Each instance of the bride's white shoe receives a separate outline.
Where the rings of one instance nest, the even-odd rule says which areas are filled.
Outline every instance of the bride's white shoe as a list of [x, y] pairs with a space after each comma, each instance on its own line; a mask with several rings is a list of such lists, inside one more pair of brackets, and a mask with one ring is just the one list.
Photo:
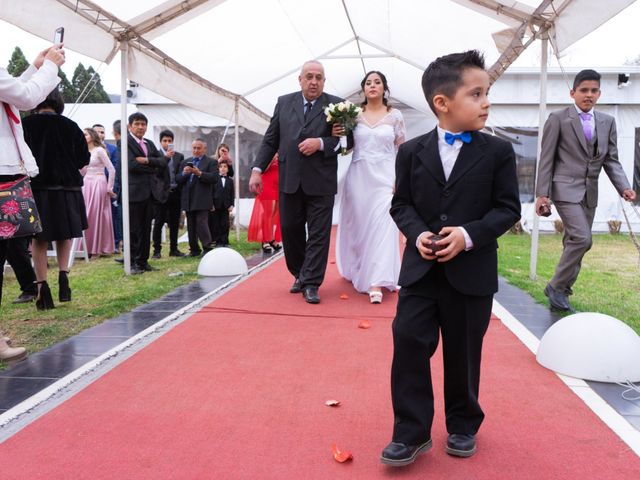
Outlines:
[[370, 302], [373, 304], [380, 304], [382, 301], [383, 295], [381, 291], [371, 291], [370, 293], [369, 291]]

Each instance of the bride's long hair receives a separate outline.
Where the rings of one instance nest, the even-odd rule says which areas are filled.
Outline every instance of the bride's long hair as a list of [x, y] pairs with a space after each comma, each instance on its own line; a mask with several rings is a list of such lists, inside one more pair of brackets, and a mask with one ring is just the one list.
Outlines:
[[[390, 92], [388, 85], [387, 80], [385, 76], [382, 72], [378, 71], [368, 71], [365, 76], [361, 82], [361, 91], [364, 92], [364, 88], [367, 80], [369, 76], [373, 74], [377, 74], [380, 78], [382, 82], [383, 86], [383, 103], [386, 107], [388, 112], [392, 108], [388, 103], [388, 99]], [[366, 107], [367, 103], [367, 99], [365, 95], [364, 101], [361, 104], [362, 107]]]

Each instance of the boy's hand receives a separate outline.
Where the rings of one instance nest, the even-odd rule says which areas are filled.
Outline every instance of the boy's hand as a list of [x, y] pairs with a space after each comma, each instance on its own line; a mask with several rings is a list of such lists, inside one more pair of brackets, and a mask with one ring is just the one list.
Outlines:
[[458, 227], [445, 227], [438, 233], [445, 238], [438, 241], [438, 245], [445, 245], [445, 248], [436, 252], [437, 261], [441, 263], [449, 261], [459, 254], [461, 251], [465, 250], [466, 244], [465, 238], [462, 230]]
[[633, 189], [629, 188], [630, 189], [625, 189], [623, 192], [623, 197], [626, 201], [631, 202], [635, 200], [636, 198], [636, 193]]
[[422, 258], [426, 260], [434, 260], [438, 257], [432, 253], [430, 237], [434, 235], [432, 232], [427, 231], [422, 233], [418, 238], [417, 245], [418, 250]]

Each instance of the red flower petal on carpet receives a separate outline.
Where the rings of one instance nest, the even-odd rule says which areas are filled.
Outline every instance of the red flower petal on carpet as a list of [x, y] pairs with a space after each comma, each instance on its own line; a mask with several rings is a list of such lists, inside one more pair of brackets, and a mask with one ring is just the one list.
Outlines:
[[349, 460], [353, 460], [353, 456], [351, 452], [345, 451], [340, 451], [337, 446], [338, 445], [334, 443], [332, 446], [332, 451], [334, 458], [337, 462], [343, 463]]
[[340, 401], [332, 399], [328, 400], [325, 403], [326, 406], [335, 407], [333, 406], [338, 406], [340, 405]]
[[370, 321], [366, 320], [362, 320], [358, 325], [358, 328], [365, 329], [367, 329], [371, 327], [371, 325]]
[[350, 297], [346, 294], [344, 293], [340, 295], [340, 299], [345, 300], [349, 298]]

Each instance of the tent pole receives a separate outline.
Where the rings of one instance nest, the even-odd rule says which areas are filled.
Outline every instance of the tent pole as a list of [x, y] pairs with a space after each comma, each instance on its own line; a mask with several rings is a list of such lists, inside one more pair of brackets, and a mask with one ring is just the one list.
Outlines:
[[240, 226], [239, 222], [240, 214], [240, 162], [239, 139], [239, 101], [236, 97], [235, 106], [235, 133], [234, 137], [235, 145], [234, 145], [236, 160], [236, 168], [234, 181], [235, 187], [235, 201], [236, 209], [234, 217], [234, 221], [236, 234], [236, 241], [240, 243]]
[[542, 138], [542, 133], [546, 115], [547, 91], [547, 73], [548, 51], [548, 35], [546, 32], [542, 35], [541, 42], [541, 54], [540, 96], [539, 111], [539, 121], [537, 141], [537, 150], [534, 189], [534, 202], [533, 223], [530, 258], [530, 279], [535, 280], [537, 275], [537, 260], [539, 233], [539, 218], [535, 211], [535, 187], [537, 186]]
[[126, 276], [131, 274], [130, 226], [129, 211], [129, 190], [128, 167], [128, 133], [127, 104], [128, 50], [128, 42], [124, 39], [121, 43], [121, 97], [120, 101], [121, 111], [121, 157], [120, 161], [121, 177], [121, 191], [123, 219], [123, 241], [124, 269]]

